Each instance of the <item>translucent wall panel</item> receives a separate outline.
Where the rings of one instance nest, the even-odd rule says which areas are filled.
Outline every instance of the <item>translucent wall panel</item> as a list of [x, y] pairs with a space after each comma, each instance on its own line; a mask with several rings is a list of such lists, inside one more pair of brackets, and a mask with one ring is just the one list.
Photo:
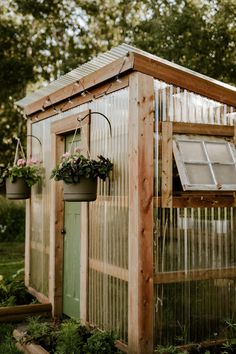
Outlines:
[[32, 134], [40, 140], [42, 145], [33, 137], [31, 138], [32, 142], [32, 157], [42, 161], [43, 167], [43, 179], [42, 184], [33, 186], [32, 190], [30, 215], [31, 219], [30, 248], [30, 274], [29, 285], [39, 292], [40, 292], [47, 296], [48, 295], [49, 259], [49, 245], [51, 210], [51, 183], [50, 179], [51, 171], [53, 167], [52, 160], [51, 125], [53, 121], [62, 119], [72, 114], [81, 112], [88, 109], [88, 105], [83, 105], [75, 109], [72, 109], [62, 114], [59, 114], [51, 118], [36, 122], [32, 124]]
[[112, 128], [112, 135], [110, 137], [109, 126], [105, 119], [97, 115], [92, 115], [91, 130], [91, 154], [93, 158], [101, 154], [111, 159], [114, 164], [114, 170], [110, 179], [105, 182], [99, 180], [98, 196], [97, 200], [89, 205], [89, 215], [90, 219], [89, 230], [89, 321], [103, 329], [112, 329], [117, 331], [123, 340], [127, 340], [127, 308], [128, 248], [128, 166], [127, 162], [128, 148], [128, 90], [124, 89], [95, 101], [91, 110], [100, 112], [104, 114], [109, 118]]
[[[236, 229], [235, 212], [233, 208], [207, 208], [158, 209], [154, 208], [154, 284], [155, 302], [154, 306], [155, 320], [154, 328], [155, 338], [155, 344], [174, 345], [211, 339], [225, 338], [228, 334], [226, 328], [225, 319], [235, 317], [236, 305], [235, 301], [236, 295], [235, 279], [232, 275], [236, 266], [236, 248], [235, 235]], [[174, 86], [155, 80], [155, 170], [155, 195], [161, 195], [161, 184], [159, 148], [158, 121], [168, 121], [213, 124], [233, 125], [233, 121], [236, 116], [235, 108], [208, 99]]]

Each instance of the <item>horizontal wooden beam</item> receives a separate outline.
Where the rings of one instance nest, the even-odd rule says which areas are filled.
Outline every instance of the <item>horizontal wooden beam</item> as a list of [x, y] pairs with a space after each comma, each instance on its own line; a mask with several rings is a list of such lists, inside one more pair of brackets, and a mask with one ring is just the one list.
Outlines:
[[[59, 135], [63, 134], [64, 135], [69, 132], [73, 131], [77, 128], [81, 128], [83, 126], [87, 124], [89, 124], [89, 118], [90, 110], [87, 110], [80, 113], [70, 115], [70, 116], [64, 118], [63, 123], [63, 125], [61, 119], [51, 123], [51, 133], [53, 133]], [[87, 116], [87, 118], [80, 123], [79, 124], [78, 118], [82, 119]]]
[[161, 80], [167, 83], [172, 84], [204, 96], [211, 99], [227, 104], [231, 106], [236, 106], [236, 88], [192, 71], [174, 64], [169, 64], [163, 60], [157, 60], [154, 58], [149, 58], [143, 55], [137, 53], [133, 53], [134, 57], [134, 70], [150, 75], [157, 79]]
[[[234, 126], [209, 124], [194, 123], [172, 122], [173, 135], [174, 134], [183, 134], [204, 135], [211, 136], [228, 137], [233, 137], [234, 135]], [[158, 131], [161, 132], [162, 130], [162, 122], [159, 123]]]
[[118, 267], [118, 266], [106, 263], [103, 262], [95, 259], [89, 259], [89, 268], [97, 271], [110, 276], [126, 281], [128, 281], [128, 270], [124, 268]]
[[0, 307], [0, 322], [23, 321], [26, 317], [31, 316], [40, 315], [47, 316], [51, 316], [51, 312], [52, 308], [51, 304], [47, 303], [49, 304], [39, 304], [21, 305], [4, 307]]
[[[130, 55], [118, 59], [93, 73], [87, 75], [76, 82], [70, 84], [34, 102], [25, 107], [25, 115], [31, 115], [36, 112], [42, 111], [42, 109], [47, 109], [53, 106], [62, 101], [77, 95], [83, 92], [103, 83], [127, 72], [133, 69], [133, 54], [131, 53]], [[69, 102], [68, 104], [69, 108], [70, 106]]]
[[[235, 202], [234, 191], [230, 194], [217, 195], [211, 194], [213, 195], [205, 194], [203, 191], [201, 195], [197, 193], [193, 192], [195, 194], [191, 195], [190, 196], [188, 192], [185, 196], [184, 193], [180, 196], [173, 196], [172, 201], [172, 207], [175, 208], [193, 208], [197, 207], [202, 208], [208, 208], [229, 207], [233, 207], [235, 206]], [[154, 205], [156, 208], [159, 207], [164, 207], [162, 204], [161, 197], [154, 197]]]
[[115, 92], [124, 88], [128, 86], [128, 75], [122, 77], [121, 82], [114, 81], [103, 84], [98, 87], [92, 88], [89, 93], [84, 96], [80, 95], [74, 96], [72, 100], [68, 100], [68, 98], [64, 101], [60, 102], [45, 110], [46, 111], [37, 112], [30, 116], [31, 122], [36, 122], [57, 115], [57, 111], [65, 112], [80, 105], [93, 101], [93, 97], [98, 98], [104, 95], [104, 92], [106, 92], [106, 95]]
[[163, 284], [183, 282], [191, 281], [204, 280], [227, 279], [236, 278], [236, 267], [227, 267], [229, 268], [209, 269], [202, 269], [182, 271], [164, 272], [159, 272], [154, 274], [154, 283], [157, 284]]

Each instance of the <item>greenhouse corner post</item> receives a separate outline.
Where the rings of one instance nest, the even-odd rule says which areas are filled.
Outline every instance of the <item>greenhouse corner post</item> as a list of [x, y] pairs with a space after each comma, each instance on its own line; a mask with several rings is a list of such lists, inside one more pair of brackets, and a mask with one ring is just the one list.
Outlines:
[[149, 76], [139, 73], [134, 73], [130, 75], [129, 98], [129, 285], [128, 302], [129, 306], [128, 323], [128, 348], [130, 354], [146, 354], [153, 353], [153, 131], [154, 109], [154, 97], [153, 78]]

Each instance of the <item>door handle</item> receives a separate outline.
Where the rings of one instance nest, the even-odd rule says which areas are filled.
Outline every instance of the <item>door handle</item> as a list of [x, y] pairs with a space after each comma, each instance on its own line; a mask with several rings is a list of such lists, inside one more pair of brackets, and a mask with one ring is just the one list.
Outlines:
[[61, 235], [63, 235], [63, 237], [66, 233], [66, 231], [63, 227], [63, 229], [61, 229]]

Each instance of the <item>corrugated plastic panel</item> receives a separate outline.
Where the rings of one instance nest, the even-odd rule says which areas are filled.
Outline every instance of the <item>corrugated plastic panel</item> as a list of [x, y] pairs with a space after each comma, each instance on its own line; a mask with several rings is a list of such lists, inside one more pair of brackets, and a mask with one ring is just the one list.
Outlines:
[[[154, 273], [162, 273], [162, 280], [172, 274], [172, 280], [163, 282], [155, 285], [155, 301], [154, 305], [155, 313], [155, 320], [154, 331], [156, 344], [171, 345], [178, 345], [193, 342], [199, 342], [212, 338], [217, 339], [226, 337], [230, 334], [224, 321], [228, 318], [235, 318], [236, 314], [235, 308], [236, 284], [235, 277], [225, 278], [224, 269], [236, 267], [236, 248], [235, 235], [236, 229], [234, 208], [177, 208], [170, 209], [154, 208]], [[156, 132], [158, 132], [157, 126], [159, 121], [173, 121], [194, 123], [232, 125], [236, 114], [236, 109], [174, 86], [155, 80]], [[160, 189], [161, 183], [160, 166], [156, 163], [155, 174], [155, 196], [162, 194]], [[222, 271], [222, 275], [215, 279], [206, 276], [213, 270]], [[158, 136], [156, 136], [155, 145], [156, 162], [158, 161]], [[198, 271], [198, 277], [194, 281], [190, 276], [194, 271]], [[186, 282], [182, 278], [178, 282], [178, 277], [180, 273], [186, 277]]]
[[95, 157], [100, 154], [108, 157], [114, 162], [114, 169], [111, 179], [105, 182], [99, 181], [97, 200], [89, 205], [89, 322], [97, 326], [102, 329], [118, 331], [117, 332], [122, 340], [127, 341], [128, 286], [128, 167], [127, 159], [124, 157], [128, 155], [128, 89], [125, 89], [103, 97], [92, 104], [92, 110], [102, 112], [109, 118], [112, 128], [112, 136], [109, 135], [109, 126], [105, 119], [97, 115], [92, 116], [91, 125], [91, 156]]

